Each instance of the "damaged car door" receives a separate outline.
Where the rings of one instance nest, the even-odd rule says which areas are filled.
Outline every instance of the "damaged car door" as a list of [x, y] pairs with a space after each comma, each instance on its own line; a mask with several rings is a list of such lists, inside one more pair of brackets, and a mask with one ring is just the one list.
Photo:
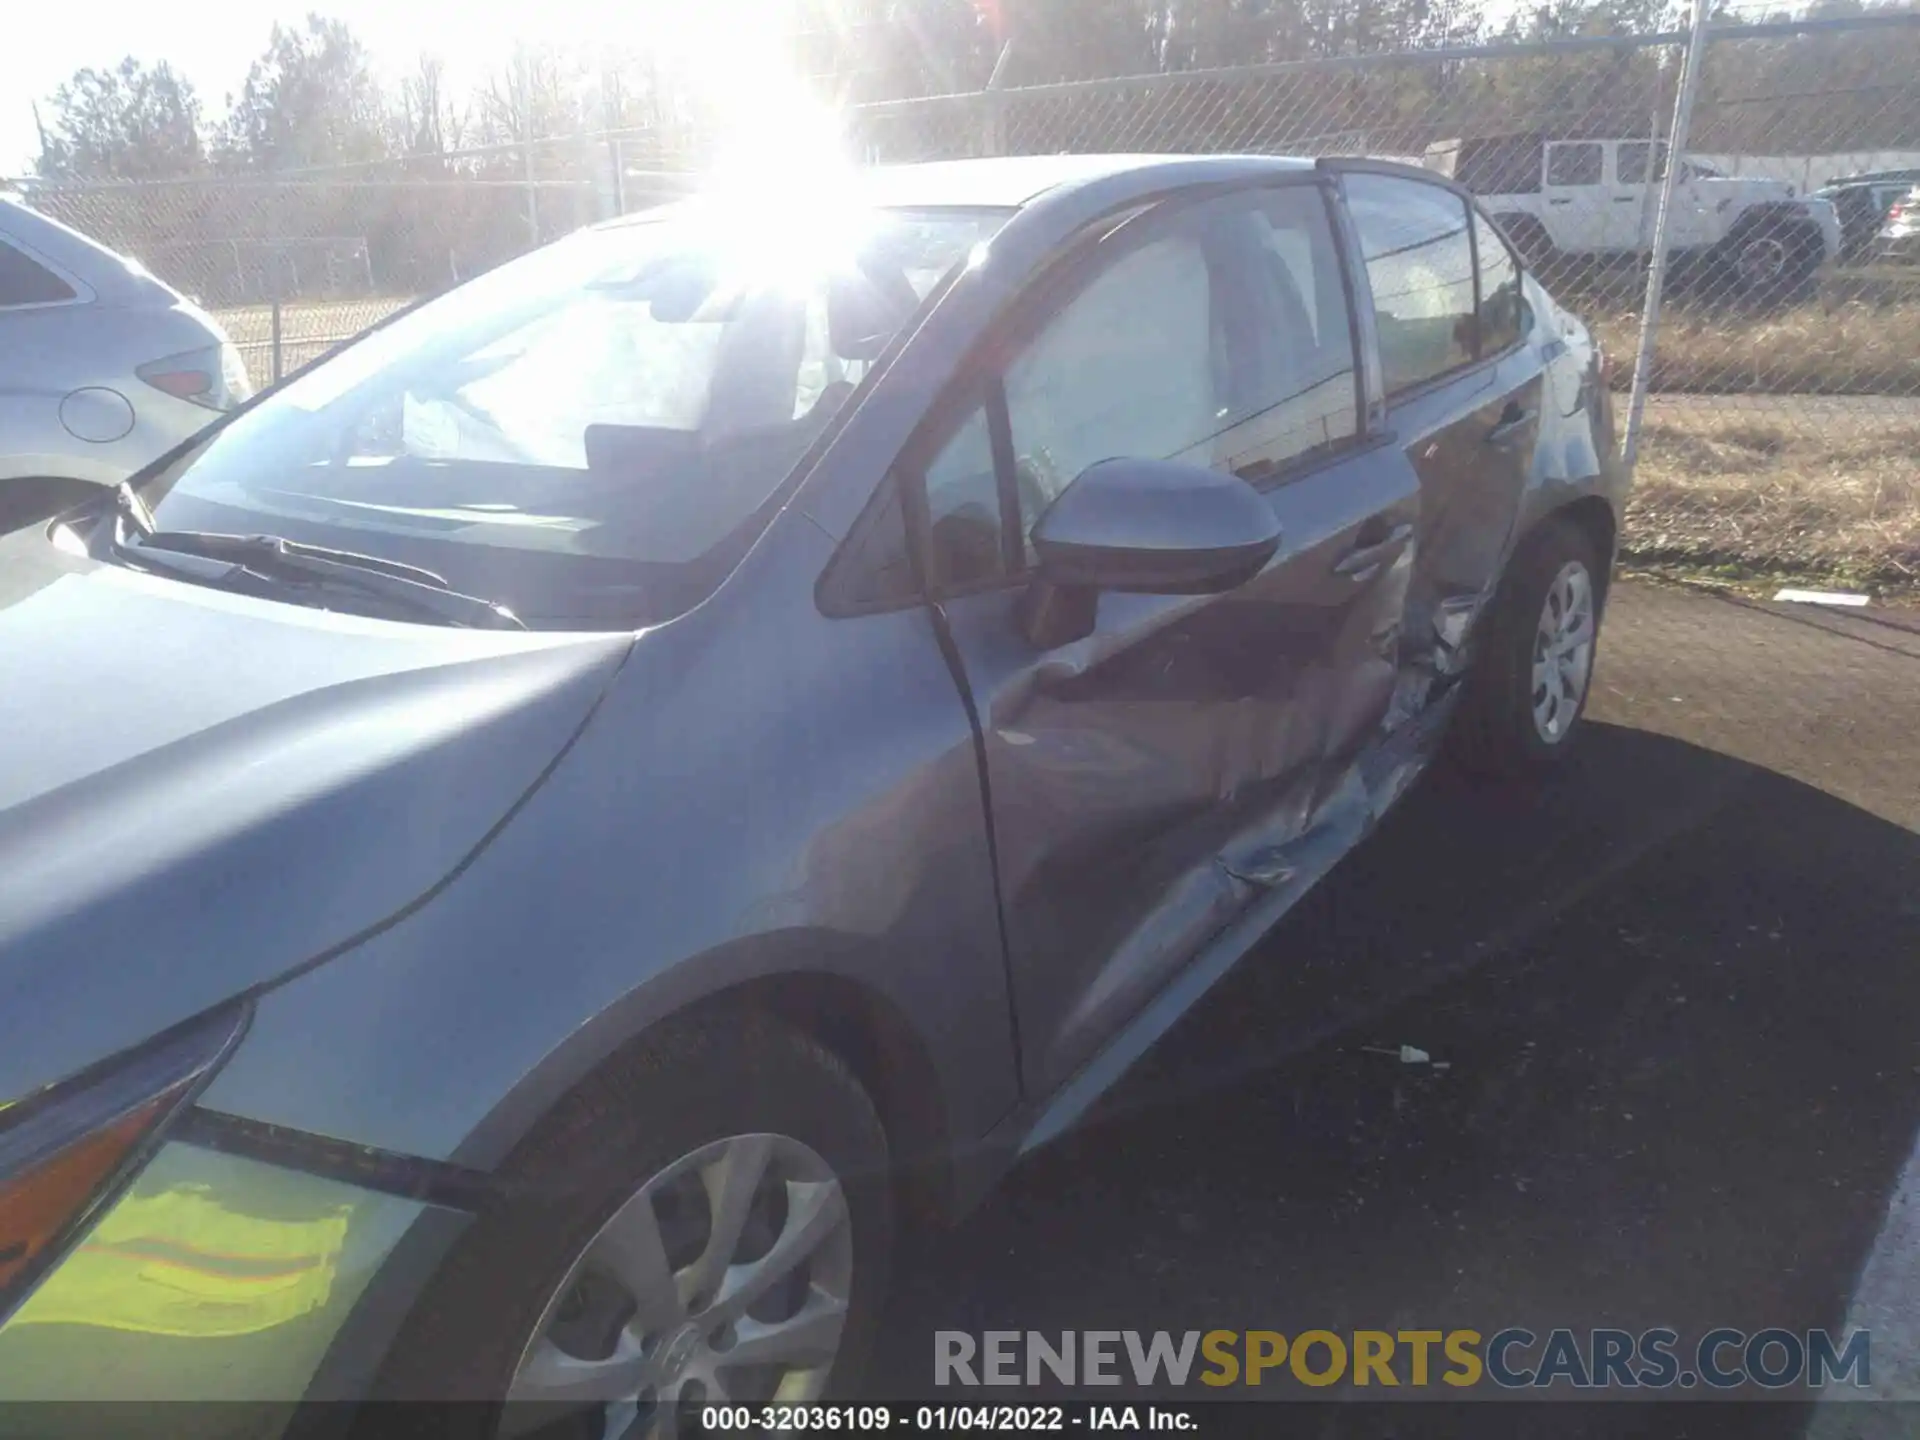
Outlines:
[[1344, 188], [1371, 295], [1390, 424], [1418, 474], [1422, 492], [1416, 566], [1407, 612], [1406, 660], [1413, 674], [1451, 676], [1463, 671], [1471, 622], [1491, 597], [1513, 540], [1540, 426], [1544, 362], [1522, 292], [1518, 262], [1498, 233], [1458, 191], [1400, 175], [1360, 171], [1344, 175]]
[[[1294, 849], [1334, 825], [1351, 844], [1367, 807], [1346, 762], [1378, 731], [1390, 699], [1419, 487], [1401, 452], [1365, 427], [1355, 328], [1326, 192], [1309, 177], [1298, 183], [1147, 210], [1129, 219], [1015, 305], [1019, 329], [1001, 336], [907, 462], [902, 484], [921, 498], [929, 581], [949, 627], [981, 731], [1027, 1089], [1041, 1095], [1063, 1084], [1244, 909], [1307, 880]], [[1042, 556], [1071, 485], [1117, 459], [1155, 485], [1181, 473], [1196, 477], [1190, 504], [1163, 494], [1171, 533], [1225, 487], [1281, 533], [1266, 566], [1204, 593], [1151, 593], [1152, 585], [1061, 588], [1046, 581]]]

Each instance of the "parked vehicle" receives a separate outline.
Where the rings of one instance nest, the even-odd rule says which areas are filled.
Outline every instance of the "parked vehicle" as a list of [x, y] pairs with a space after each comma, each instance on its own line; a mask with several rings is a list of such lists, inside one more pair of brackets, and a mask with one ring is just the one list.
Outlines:
[[0, 530], [52, 513], [96, 485], [116, 483], [182, 442], [251, 392], [242, 359], [213, 319], [132, 261], [14, 200], [0, 196]]
[[[1628, 257], [1650, 253], [1667, 154], [1665, 142], [1606, 138], [1551, 139], [1535, 134], [1449, 140], [1428, 148], [1427, 164], [1471, 189], [1532, 264], [1549, 266], [1559, 257]], [[1841, 253], [1841, 224], [1832, 204], [1821, 198], [1796, 198], [1791, 185], [1770, 179], [1727, 177], [1696, 159], [1682, 158], [1668, 234], [1674, 255], [1689, 266], [1703, 266], [1743, 293], [1759, 297], [1784, 296], [1804, 287], [1822, 265]]]
[[1920, 260], [1920, 186], [1915, 186], [1891, 206], [1886, 220], [1875, 238], [1875, 258], [1898, 263], [1912, 263]]
[[1463, 764], [1521, 775], [1560, 763], [1580, 733], [1624, 496], [1604, 356], [1459, 188], [1421, 169], [1375, 161], [1075, 156], [915, 166], [769, 196], [716, 194], [580, 233], [434, 300], [276, 388], [111, 498], [0, 542], [0, 1007], [13, 1018], [0, 1065], [0, 1392], [10, 1397], [471, 1395], [636, 1408], [642, 1430], [674, 1399], [814, 1396], [858, 1373], [901, 1230], [963, 1214], [1018, 1157], [1058, 1136], [1372, 827], [1450, 736]]
[[1841, 260], [1851, 262], [1870, 256], [1875, 239], [1894, 203], [1920, 182], [1920, 172], [1886, 172], [1836, 179], [1814, 194], [1834, 205], [1842, 230]]

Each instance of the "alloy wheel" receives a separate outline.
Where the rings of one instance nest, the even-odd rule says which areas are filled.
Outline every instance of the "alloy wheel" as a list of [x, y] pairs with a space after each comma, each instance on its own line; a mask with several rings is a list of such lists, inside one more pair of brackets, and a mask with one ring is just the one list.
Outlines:
[[1550, 745], [1557, 744], [1567, 736], [1579, 712], [1590, 678], [1594, 652], [1595, 612], [1592, 579], [1586, 565], [1576, 559], [1563, 565], [1548, 588], [1537, 623], [1532, 666], [1532, 712], [1537, 734]]
[[852, 1227], [840, 1180], [817, 1152], [788, 1136], [752, 1133], [719, 1140], [681, 1157], [640, 1186], [589, 1241], [551, 1296], [521, 1356], [509, 1392], [505, 1434], [563, 1431], [570, 1436], [676, 1436], [683, 1404], [812, 1400], [823, 1392], [845, 1328], [853, 1269]]

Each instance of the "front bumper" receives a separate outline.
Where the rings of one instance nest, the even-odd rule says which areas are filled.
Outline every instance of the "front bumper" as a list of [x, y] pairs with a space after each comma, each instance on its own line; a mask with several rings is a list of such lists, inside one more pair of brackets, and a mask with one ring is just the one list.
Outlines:
[[[169, 1142], [0, 1327], [0, 1394], [10, 1402], [145, 1402], [113, 1411], [113, 1432], [188, 1436], [277, 1434], [292, 1417], [292, 1405], [313, 1394], [369, 1288], [422, 1216], [434, 1208], [413, 1200], [177, 1141]], [[102, 1433], [94, 1406], [34, 1406], [34, 1434]]]

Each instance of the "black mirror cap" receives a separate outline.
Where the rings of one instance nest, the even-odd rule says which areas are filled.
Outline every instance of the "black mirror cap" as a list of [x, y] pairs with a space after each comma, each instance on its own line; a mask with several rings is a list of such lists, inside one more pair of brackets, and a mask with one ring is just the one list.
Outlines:
[[1050, 505], [1031, 533], [1042, 581], [1056, 586], [1155, 594], [1221, 593], [1237, 587], [1259, 571], [1278, 550], [1283, 534], [1272, 507], [1262, 495], [1235, 475], [1177, 461], [1108, 459], [1088, 467]]

